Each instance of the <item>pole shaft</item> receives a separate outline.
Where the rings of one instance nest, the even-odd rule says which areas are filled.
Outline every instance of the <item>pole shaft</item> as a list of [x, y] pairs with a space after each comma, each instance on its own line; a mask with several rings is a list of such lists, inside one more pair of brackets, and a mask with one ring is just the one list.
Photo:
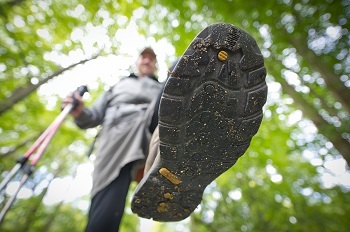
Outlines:
[[19, 192], [22, 187], [28, 178], [28, 175], [26, 174], [24, 175], [23, 175], [21, 179], [20, 184], [17, 189], [16, 191], [10, 198], [6, 203], [0, 214], [0, 224], [2, 223], [7, 213], [11, 207]]
[[10, 172], [4, 179], [1, 183], [0, 186], [0, 191], [3, 190], [13, 176], [18, 172], [22, 165], [17, 163]]

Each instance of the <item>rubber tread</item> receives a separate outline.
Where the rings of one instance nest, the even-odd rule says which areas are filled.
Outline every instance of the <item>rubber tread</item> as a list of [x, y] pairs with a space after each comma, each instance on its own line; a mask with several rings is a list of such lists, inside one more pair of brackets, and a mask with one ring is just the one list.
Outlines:
[[[267, 88], [265, 81], [266, 73], [263, 57], [254, 39], [244, 31], [232, 25], [224, 23], [218, 23], [208, 27], [198, 34], [182, 56], [165, 86], [160, 105], [159, 117], [160, 155], [155, 162], [147, 176], [141, 181], [135, 192], [132, 202], [132, 211], [142, 217], [160, 221], [177, 221], [187, 218], [201, 202], [204, 189], [221, 174], [233, 166], [241, 155], [246, 151], [252, 138], [258, 131], [262, 118], [262, 108], [266, 102]], [[159, 173], [160, 168], [164, 168], [182, 181], [176, 185]], [[227, 60], [220, 60], [217, 55], [222, 50], [227, 56]]]

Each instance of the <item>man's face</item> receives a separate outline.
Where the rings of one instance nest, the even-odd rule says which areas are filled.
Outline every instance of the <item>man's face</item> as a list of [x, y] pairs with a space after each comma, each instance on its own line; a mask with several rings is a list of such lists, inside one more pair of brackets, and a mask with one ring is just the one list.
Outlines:
[[148, 53], [143, 53], [145, 54], [140, 55], [136, 62], [136, 66], [138, 71], [138, 75], [141, 76], [145, 76], [152, 75], [155, 73], [156, 69], [156, 59], [152, 54]]

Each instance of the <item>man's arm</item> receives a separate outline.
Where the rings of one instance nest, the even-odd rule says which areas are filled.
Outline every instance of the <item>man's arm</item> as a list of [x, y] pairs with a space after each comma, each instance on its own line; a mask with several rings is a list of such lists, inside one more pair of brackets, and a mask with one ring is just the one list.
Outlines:
[[63, 101], [61, 107], [63, 108], [68, 104], [72, 103], [75, 101], [76, 106], [70, 113], [73, 117], [75, 122], [81, 129], [85, 129], [94, 127], [101, 124], [104, 118], [107, 103], [108, 93], [109, 92], [105, 92], [97, 99], [90, 108], [86, 108], [82, 99], [80, 95], [76, 93], [70, 93]]

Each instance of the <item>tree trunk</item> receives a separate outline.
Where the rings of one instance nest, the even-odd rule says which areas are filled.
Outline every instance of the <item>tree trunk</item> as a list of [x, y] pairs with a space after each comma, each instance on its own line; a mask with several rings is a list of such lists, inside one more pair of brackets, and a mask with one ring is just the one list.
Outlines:
[[[332, 143], [335, 148], [344, 158], [350, 167], [350, 143], [342, 137], [342, 133], [336, 130], [338, 129], [330, 124], [319, 114], [317, 109], [311, 104], [303, 98], [303, 94], [297, 91], [291, 86], [275, 71], [274, 75], [282, 86], [282, 90], [286, 93], [291, 97], [292, 97], [295, 103], [300, 109], [303, 113], [305, 117], [311, 120], [317, 128], [320, 134], [322, 134]], [[274, 71], [275, 70], [282, 70], [275, 67], [282, 64], [272, 67], [268, 67], [268, 70]], [[275, 59], [275, 65], [281, 62]], [[270, 61], [269, 64], [273, 64]]]
[[[315, 54], [313, 50], [308, 47], [308, 38], [304, 32], [298, 32], [300, 33], [295, 33], [291, 36], [288, 37], [288, 42], [293, 45], [299, 55], [303, 57], [303, 58], [313, 69], [319, 73], [324, 80], [327, 86], [327, 91], [330, 91], [335, 99], [342, 104], [343, 110], [350, 113], [350, 89], [346, 87], [339, 77], [335, 73], [332, 67], [321, 57]], [[293, 15], [298, 25], [302, 24], [303, 20], [299, 14], [293, 9]], [[289, 33], [286, 31], [285, 29], [285, 33]]]
[[305, 43], [294, 37], [290, 37], [290, 41], [296, 49], [298, 54], [302, 56], [310, 65], [313, 69], [320, 73], [321, 77], [324, 79], [327, 86], [327, 90], [332, 92], [332, 94], [338, 102], [339, 101], [342, 105], [344, 110], [350, 113], [350, 90], [340, 81], [339, 77], [327, 68], [328, 65], [324, 63], [324, 61], [319, 57], [311, 50], [307, 47]]

